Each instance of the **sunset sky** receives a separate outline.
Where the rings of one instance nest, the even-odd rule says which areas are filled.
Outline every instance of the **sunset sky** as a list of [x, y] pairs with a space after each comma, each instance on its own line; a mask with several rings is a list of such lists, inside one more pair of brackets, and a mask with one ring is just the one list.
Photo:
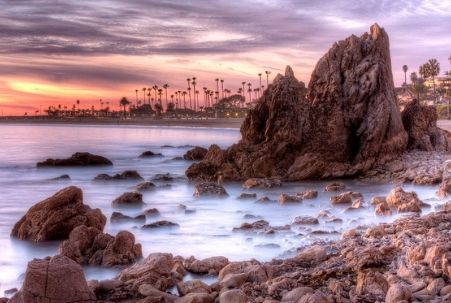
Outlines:
[[410, 73], [430, 58], [436, 58], [441, 64], [441, 74], [451, 68], [447, 59], [451, 52], [451, 0], [412, 1], [380, 0], [331, 1], [279, 0], [185, 0], [175, 1], [139, 0], [13, 0], [0, 0], [0, 108], [3, 115], [31, 113], [37, 109], [60, 104], [70, 106], [79, 98], [82, 107], [94, 105], [98, 108], [100, 98], [117, 107], [120, 97], [125, 96], [135, 101], [135, 89], [168, 83], [171, 89], [186, 90], [186, 77], [197, 76], [198, 87], [214, 88], [217, 77], [225, 80], [224, 86], [236, 92], [242, 81], [258, 83], [258, 73], [270, 69], [272, 78], [288, 64], [292, 66], [298, 78], [307, 83], [316, 62], [334, 42], [352, 34], [361, 35], [375, 22], [386, 29], [390, 37], [395, 84], [399, 85], [403, 82], [402, 64], [408, 64]]

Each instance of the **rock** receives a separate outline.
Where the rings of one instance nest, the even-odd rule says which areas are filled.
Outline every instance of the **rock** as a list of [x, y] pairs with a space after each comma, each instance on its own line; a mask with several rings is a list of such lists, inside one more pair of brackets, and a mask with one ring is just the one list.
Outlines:
[[175, 303], [212, 303], [215, 301], [214, 300], [211, 295], [202, 293], [191, 293], [187, 295], [176, 300]]
[[350, 192], [345, 192], [340, 194], [336, 196], [332, 196], [330, 199], [332, 204], [334, 205], [341, 204], [358, 204], [363, 202], [363, 197], [360, 193], [356, 192], [352, 192], [348, 191]]
[[95, 228], [83, 226], [79, 226], [72, 231], [68, 239], [61, 244], [59, 248], [60, 254], [69, 258], [80, 264], [85, 265], [85, 264], [111, 267], [109, 266], [128, 265], [133, 263], [138, 259], [142, 257], [142, 250], [140, 244], [135, 244], [135, 240], [134, 235], [127, 231], [121, 231], [114, 237], [108, 234], [105, 234]]
[[70, 158], [64, 159], [48, 159], [42, 162], [37, 162], [37, 167], [50, 167], [55, 166], [53, 167], [74, 166], [104, 166], [113, 165], [113, 163], [108, 159], [104, 157], [88, 153], [82, 153], [78, 152], [73, 154]]
[[144, 203], [142, 194], [138, 192], [125, 192], [120, 196], [113, 200], [112, 205], [113, 207], [130, 206], [142, 206]]
[[243, 188], [249, 189], [254, 188], [267, 189], [276, 187], [280, 187], [282, 184], [281, 180], [277, 178], [248, 178], [243, 184]]
[[227, 274], [220, 282], [220, 288], [223, 289], [228, 289], [239, 288], [247, 281], [248, 277], [248, 273], [243, 272], [245, 273], [235, 273]]
[[437, 127], [437, 119], [438, 117], [436, 109], [432, 106], [421, 105], [417, 99], [415, 99], [406, 105], [402, 113], [402, 120], [404, 127], [408, 134], [408, 149], [416, 149], [428, 151], [448, 151], [448, 145], [447, 132]]
[[257, 197], [257, 194], [255, 193], [241, 193], [239, 197], [237, 198], [241, 200], [245, 200], [254, 199], [254, 201]]
[[160, 214], [159, 210], [155, 208], [151, 208], [146, 210], [142, 213], [145, 215], [148, 216], [159, 216]]
[[288, 292], [283, 295], [281, 302], [298, 302], [304, 295], [309, 294], [313, 294], [314, 290], [310, 287], [297, 287]]
[[293, 221], [293, 224], [300, 225], [314, 225], [319, 224], [319, 223], [318, 219], [310, 216], [297, 216], [299, 217], [295, 217]]
[[142, 158], [155, 157], [161, 157], [164, 156], [160, 153], [155, 153], [151, 151], [145, 151], [138, 157]]
[[302, 196], [303, 199], [314, 199], [318, 197], [318, 192], [313, 190], [307, 190], [303, 192], [301, 196]]
[[204, 159], [208, 151], [206, 148], [204, 148], [196, 146], [197, 147], [192, 148], [191, 150], [187, 151], [183, 157], [186, 160], [199, 161]]
[[297, 261], [306, 262], [312, 262], [314, 263], [321, 262], [327, 259], [327, 253], [324, 247], [323, 247], [319, 245], [314, 245], [305, 249], [304, 249], [295, 257]]
[[447, 285], [444, 279], [442, 278], [438, 278], [433, 280], [428, 284], [427, 288], [428, 292], [433, 295], [437, 295], [440, 293], [441, 289]]
[[375, 208], [375, 213], [380, 216], [382, 215], [387, 216], [392, 214], [392, 212], [388, 205], [384, 201], [384, 203], [377, 204]]
[[155, 299], [155, 302], [159, 302], [170, 303], [174, 302], [178, 297], [176, 296], [162, 291], [149, 284], [142, 284], [138, 289], [139, 293], [145, 297]]
[[204, 273], [217, 274], [224, 267], [229, 264], [229, 260], [226, 257], [218, 256], [216, 257], [212, 257], [201, 260], [197, 260], [197, 259], [193, 257], [189, 258], [184, 261], [184, 267], [189, 271], [193, 273]]
[[110, 218], [111, 223], [112, 222], [129, 221], [145, 221], [146, 219], [145, 215], [140, 215], [133, 217], [128, 216], [123, 214], [119, 212], [113, 212]]
[[357, 279], [356, 292], [359, 295], [364, 295], [370, 298], [375, 301], [383, 301], [388, 290], [389, 284], [381, 273], [373, 271], [362, 271], [358, 273]]
[[171, 287], [175, 286], [179, 281], [172, 276], [172, 269], [175, 264], [175, 260], [171, 254], [161, 253], [152, 253], [143, 262], [137, 263], [121, 271], [117, 277], [117, 279], [127, 285], [131, 285], [137, 289], [144, 284], [148, 284], [161, 291], [164, 291]]
[[144, 180], [141, 176], [137, 171], [133, 170], [128, 170], [118, 174], [116, 174], [111, 176], [107, 174], [100, 174], [96, 176], [93, 180], [94, 181], [110, 181], [129, 180]]
[[437, 191], [437, 196], [441, 198], [445, 198], [446, 197], [450, 194], [451, 194], [451, 179], [446, 179], [444, 180], [443, 180], [439, 187]]
[[400, 187], [396, 187], [391, 191], [386, 198], [387, 205], [391, 208], [395, 208], [399, 212], [421, 212], [421, 207], [423, 204], [421, 200], [420, 200], [415, 192], [406, 192]]
[[204, 293], [208, 294], [212, 292], [209, 286], [203, 282], [199, 280], [191, 280], [189, 281], [183, 282], [179, 282], [177, 285], [177, 289], [180, 295], [180, 296], [184, 296], [190, 293]]
[[244, 230], [244, 231], [253, 230], [261, 230], [269, 228], [269, 222], [268, 222], [264, 220], [259, 220], [252, 223], [242, 223], [239, 228], [234, 228], [233, 231]]
[[21, 290], [10, 301], [15, 302], [34, 303], [45, 302], [67, 303], [80, 302], [93, 303], [97, 300], [95, 296], [89, 288], [85, 279], [82, 267], [67, 257], [57, 255], [53, 257], [44, 259], [35, 259], [29, 262], [27, 268], [24, 281]]
[[213, 182], [202, 182], [196, 184], [194, 190], [194, 196], [196, 197], [211, 196], [216, 196], [220, 197], [224, 196], [228, 196], [228, 194], [224, 188], [223, 186]]
[[106, 223], [106, 218], [99, 209], [92, 209], [83, 203], [83, 195], [81, 189], [77, 187], [72, 186], [63, 189], [59, 191], [52, 196], [32, 206], [27, 212], [15, 225], [10, 235], [23, 240], [29, 240], [37, 242], [44, 241], [67, 239], [72, 230], [78, 226], [94, 227], [102, 231]]
[[289, 195], [284, 193], [280, 195], [278, 199], [279, 204], [283, 205], [289, 203], [293, 203], [302, 202], [302, 196], [296, 195]]
[[156, 187], [155, 184], [149, 181], [145, 181], [145, 182], [140, 183], [136, 186], [134, 187], [134, 191], [143, 192], [155, 190]]
[[177, 227], [181, 226], [179, 224], [164, 220], [160, 220], [162, 221], [157, 221], [152, 223], [143, 225], [141, 228], [144, 229], [150, 229], [168, 227]]
[[386, 303], [396, 303], [404, 301], [409, 302], [411, 298], [411, 293], [409, 289], [405, 286], [401, 284], [395, 284], [391, 286], [390, 287], [386, 293], [385, 302]]
[[16, 288], [10, 288], [12, 289], [8, 289], [4, 291], [5, 296], [6, 295], [10, 295], [14, 294], [18, 292], [18, 289]]
[[307, 294], [302, 297], [298, 302], [299, 303], [329, 303], [329, 300], [323, 295], [318, 293], [314, 293], [312, 294]]
[[247, 301], [247, 297], [243, 291], [238, 289], [231, 289], [233, 290], [229, 290], [222, 293], [221, 294], [219, 298], [219, 303], [246, 303]]
[[344, 183], [340, 182], [332, 182], [334, 183], [327, 184], [324, 190], [326, 192], [330, 192], [341, 191], [345, 189], [346, 189], [346, 185]]
[[152, 179], [153, 181], [166, 182], [170, 182], [174, 181], [174, 177], [169, 173], [165, 173], [167, 174], [156, 174]]
[[49, 181], [67, 181], [71, 180], [70, 176], [66, 174], [62, 175], [61, 175], [57, 177], [49, 179]]

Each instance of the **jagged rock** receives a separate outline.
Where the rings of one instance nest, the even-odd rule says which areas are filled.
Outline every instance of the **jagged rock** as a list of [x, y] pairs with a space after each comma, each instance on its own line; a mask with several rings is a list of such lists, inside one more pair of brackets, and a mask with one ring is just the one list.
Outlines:
[[202, 182], [196, 184], [194, 190], [194, 196], [196, 197], [211, 196], [217, 196], [219, 197], [224, 196], [228, 196], [227, 192], [226, 191], [222, 185], [212, 182]]
[[361, 174], [378, 164], [395, 158], [405, 151], [407, 144], [407, 134], [404, 129], [395, 94], [391, 68], [388, 36], [384, 30], [374, 23], [369, 32], [359, 37], [353, 36], [334, 44], [327, 54], [321, 58], [312, 74], [307, 95], [304, 84], [296, 79], [291, 68], [287, 67], [284, 76], [278, 75], [265, 91], [259, 102], [246, 118], [241, 127], [242, 140], [223, 151], [213, 161], [208, 154], [202, 162], [190, 166], [186, 173], [189, 179], [216, 180], [220, 174], [226, 180], [244, 180], [250, 178], [265, 178], [278, 176], [291, 181], [297, 180], [348, 177]]
[[361, 193], [357, 192], [345, 192], [336, 196], [332, 196], [330, 199], [332, 204], [334, 205], [341, 204], [351, 204], [355, 205], [360, 204], [363, 202], [363, 197]]
[[281, 180], [277, 178], [249, 178], [243, 183], [243, 187], [247, 189], [254, 188], [268, 189], [271, 188], [276, 187], [280, 187], [282, 184]]
[[89, 153], [84, 153], [78, 152], [73, 154], [70, 158], [64, 159], [48, 159], [42, 162], [37, 162], [37, 167], [56, 166], [56, 167], [65, 166], [102, 166], [113, 165], [113, 163], [107, 158]]
[[326, 192], [330, 192], [341, 191], [345, 189], [346, 189], [346, 185], [344, 183], [340, 182], [332, 182], [334, 183], [327, 184], [324, 190]]
[[421, 207], [423, 204], [421, 200], [420, 200], [415, 192], [406, 192], [400, 187], [396, 187], [391, 191], [386, 198], [387, 205], [391, 208], [395, 208], [399, 212], [421, 212]]
[[191, 150], [187, 151], [183, 157], [186, 160], [199, 161], [204, 159], [208, 151], [206, 148], [204, 148], [196, 146], [197, 147], [192, 148]]
[[144, 204], [142, 194], [138, 192], [125, 192], [120, 196], [113, 200], [112, 205], [113, 207], [128, 206], [140, 206]]
[[133, 217], [125, 215], [119, 212], [113, 212], [110, 218], [111, 223], [112, 222], [129, 221], [145, 221], [146, 218], [145, 215], [140, 215]]
[[15, 225], [10, 235], [23, 240], [29, 240], [37, 242], [44, 241], [67, 239], [74, 228], [82, 225], [103, 230], [106, 223], [106, 217], [101, 213], [100, 209], [92, 209], [83, 203], [83, 194], [80, 188], [73, 186], [62, 189], [52, 196], [38, 203], [30, 208], [27, 212]]
[[109, 266], [125, 265], [132, 264], [138, 259], [142, 257], [142, 249], [140, 244], [135, 244], [135, 239], [134, 235], [127, 231], [121, 231], [114, 237], [108, 234], [104, 234], [99, 230], [95, 228], [83, 226], [79, 226], [72, 231], [68, 239], [61, 244], [59, 248], [60, 254], [69, 258], [82, 265], [86, 264], [111, 267]]
[[155, 153], [151, 151], [145, 151], [138, 157], [142, 158], [155, 157], [161, 157], [164, 156], [160, 153]]
[[408, 149], [416, 149], [428, 151], [448, 151], [448, 145], [447, 132], [437, 127], [437, 112], [435, 107], [421, 105], [417, 99], [414, 99], [413, 101], [407, 104], [402, 113], [402, 122], [409, 136], [408, 143]]
[[189, 271], [193, 273], [209, 273], [213, 274], [213, 273], [217, 274], [224, 267], [229, 264], [229, 260], [227, 258], [220, 256], [212, 257], [201, 260], [197, 260], [196, 258], [192, 257], [184, 261], [184, 267]]
[[143, 180], [142, 176], [136, 171], [134, 170], [129, 170], [113, 175], [104, 174], [100, 174], [96, 176], [93, 180], [94, 181], [108, 181], [129, 180]]
[[9, 301], [12, 303], [39, 303], [44, 302], [67, 303], [79, 302], [94, 303], [96, 300], [94, 293], [89, 289], [81, 266], [65, 256], [58, 255], [53, 257], [48, 257], [45, 259], [35, 259], [29, 262], [27, 268], [24, 281], [21, 290]]

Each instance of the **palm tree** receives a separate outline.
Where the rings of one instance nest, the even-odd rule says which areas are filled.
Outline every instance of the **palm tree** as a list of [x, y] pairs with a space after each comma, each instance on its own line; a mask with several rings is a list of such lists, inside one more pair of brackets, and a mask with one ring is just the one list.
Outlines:
[[159, 99], [158, 99], [160, 106], [161, 109], [163, 109], [162, 104], [162, 99], [161, 101], [162, 97], [161, 99], [163, 89], [158, 89], [158, 93]]
[[130, 103], [126, 97], [122, 97], [120, 101], [120, 107], [121, 105], [124, 109], [123, 108], [124, 118], [126, 115], [126, 105], [127, 107]]
[[194, 94], [193, 92], [194, 102], [194, 111], [197, 111], [198, 104], [197, 104], [195, 92], [196, 92], [196, 77], [192, 77], [192, 81], [191, 83], [193, 86], [193, 90]]
[[79, 113], [80, 109], [80, 100], [77, 100], [76, 103], [77, 103], [78, 111]]
[[165, 101], [166, 109], [167, 111], [168, 103], [168, 94], [167, 90], [169, 87], [169, 85], [168, 84], [164, 84], [163, 87], [165, 90]]
[[412, 72], [414, 73], [411, 73], [410, 78], [412, 84], [412, 88], [416, 94], [419, 101], [421, 101], [420, 96], [421, 98], [421, 92], [422, 94], [425, 90], [424, 79], [418, 76], [416, 72]]
[[183, 98], [183, 102], [185, 108], [186, 101], [186, 98], [187, 92], [185, 91], [182, 92]]
[[215, 79], [217, 86], [217, 90], [216, 91], [219, 95], [219, 78], [217, 78]]
[[252, 84], [250, 83], [246, 84], [248, 85], [249, 101], [250, 102], [252, 101], [252, 97], [251, 93], [252, 95], [252, 90], [251, 88]]
[[146, 98], [146, 94], [147, 88], [142, 88], [143, 94], [143, 102], [145, 102]]
[[138, 103], [138, 89], [135, 89], [136, 96], [135, 100], [137, 105]]
[[192, 108], [191, 93], [191, 78], [188, 78], [186, 79], [188, 86], [187, 88], [189, 96], [190, 108]]
[[224, 98], [224, 85], [223, 87], [224, 80], [222, 79], [219, 81], [221, 82], [221, 86], [222, 98]]
[[246, 82], [242, 82], [242, 89], [244, 100], [246, 98], [245, 95], [245, 88]]
[[266, 87], [270, 86], [269, 85], [269, 75], [272, 73], [269, 71], [265, 71], [265, 72], [267, 79], [267, 86]]
[[436, 59], [432, 58], [433, 59], [429, 59], [427, 63], [429, 67], [429, 73], [430, 77], [432, 77], [433, 86], [434, 98], [434, 104], [435, 104], [437, 100], [435, 80], [435, 77], [439, 75], [440, 69], [440, 64]]
[[158, 86], [156, 85], [155, 84], [152, 88], [154, 89], [155, 95], [155, 102], [157, 100]]
[[259, 79], [259, 86], [260, 84], [259, 88], [260, 87], [263, 85], [261, 84], [262, 78], [262, 73], [258, 73]]
[[404, 86], [406, 87], [407, 85], [406, 74], [408, 70], [408, 66], [407, 65], [403, 65], [402, 67], [403, 73], [404, 71], [405, 77]]

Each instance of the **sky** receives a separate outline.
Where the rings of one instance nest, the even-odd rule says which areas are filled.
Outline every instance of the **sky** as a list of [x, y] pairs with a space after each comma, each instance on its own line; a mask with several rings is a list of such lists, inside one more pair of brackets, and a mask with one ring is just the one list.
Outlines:
[[361, 36], [375, 21], [389, 33], [393, 72], [396, 86], [404, 81], [402, 65], [409, 65], [409, 74], [430, 58], [435, 58], [441, 63], [441, 74], [451, 68], [447, 59], [451, 53], [451, 0], [356, 0], [352, 1], [292, 0], [129, 0], [0, 0], [0, 109], [2, 115], [21, 115], [59, 104], [71, 107], [78, 98], [81, 107], [100, 107], [100, 98], [116, 110], [122, 95], [135, 102], [135, 89], [168, 83], [170, 90], [186, 90], [186, 79], [195, 76], [199, 87], [215, 88], [214, 78], [224, 79], [224, 87], [236, 92], [242, 81], [251, 82], [256, 86], [259, 81], [257, 74], [269, 70], [272, 78], [289, 64], [299, 79], [307, 83], [318, 59], [325, 54], [335, 41], [344, 39], [352, 34]]

